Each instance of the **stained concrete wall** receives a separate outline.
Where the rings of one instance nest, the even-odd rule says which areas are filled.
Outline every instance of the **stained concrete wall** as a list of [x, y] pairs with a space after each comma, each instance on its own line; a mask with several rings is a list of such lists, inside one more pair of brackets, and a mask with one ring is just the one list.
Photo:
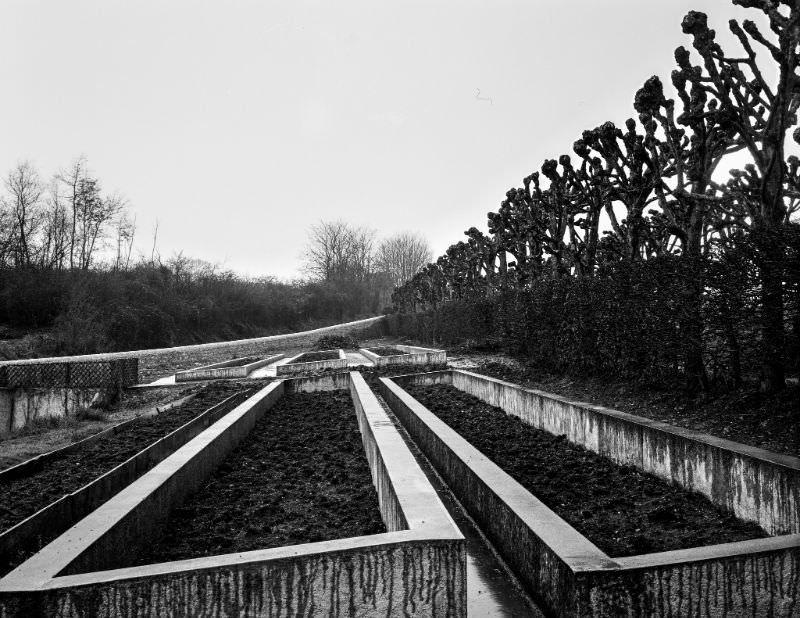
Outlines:
[[772, 535], [800, 533], [800, 459], [771, 453], [767, 451], [598, 406], [570, 401], [552, 394], [524, 388], [492, 378], [463, 371], [452, 371], [452, 385], [533, 425], [556, 435], [565, 434], [568, 440], [625, 465], [630, 465], [705, 495], [716, 504], [734, 512], [739, 518], [756, 522]]
[[409, 544], [405, 543], [366, 549], [290, 557], [279, 561], [239, 564], [208, 570], [195, 570], [174, 574], [153, 575], [124, 581], [77, 585], [26, 597], [4, 598], [0, 592], [0, 617], [118, 618], [122, 617], [153, 618], [167, 616], [195, 617], [218, 616], [300, 617], [315, 618], [434, 616], [444, 618], [466, 618], [466, 610], [457, 579], [448, 575], [464, 566], [464, 553], [448, 543]]
[[36, 419], [55, 418], [73, 416], [80, 410], [103, 398], [104, 394], [99, 392], [97, 388], [90, 389], [68, 388], [0, 388], [0, 436], [6, 436], [16, 429], [20, 429]]
[[[124, 508], [129, 498], [121, 495], [69, 532], [0, 583], [0, 617], [21, 616], [118, 617], [178, 615], [338, 616], [419, 616], [466, 617], [466, 561], [464, 541], [422, 473], [418, 480], [408, 461], [396, 461], [386, 449], [387, 432], [397, 433], [360, 375], [351, 388], [362, 427], [368, 429], [363, 436], [371, 455], [368, 460], [384, 464], [374, 471], [380, 479], [389, 528], [405, 528], [395, 512], [400, 504], [403, 517], [417, 529], [339, 540], [92, 573], [77, 572], [114, 565], [127, 548], [147, 537], [154, 524], [188, 486], [199, 483], [221, 456], [220, 449], [231, 450], [243, 428], [227, 417], [206, 436], [198, 436], [196, 446], [175, 453], [163, 471], [152, 470], [149, 485], [163, 483], [168, 468], [186, 472], [166, 476], [171, 492], [155, 491], [138, 514]], [[90, 545], [63, 565], [58, 544], [68, 553], [76, 543]], [[279, 380], [262, 391], [278, 396], [286, 383]], [[230, 416], [253, 421], [258, 413], [234, 412]], [[208, 462], [196, 456], [198, 448], [213, 450]], [[125, 492], [134, 500], [143, 489], [131, 485]], [[396, 443], [414, 462], [398, 434]], [[110, 530], [104, 520], [109, 517], [119, 520]], [[235, 436], [224, 438], [235, 427]]]
[[[754, 551], [743, 548], [741, 553], [718, 551], [721, 546], [683, 552], [664, 552], [675, 556], [668, 560], [659, 560], [660, 554], [618, 560], [622, 569], [618, 572], [586, 574], [578, 578], [581, 593], [579, 608], [581, 615], [602, 618], [662, 616], [672, 618], [697, 617], [701, 618], [736, 617], [795, 618], [800, 615], [800, 552], [797, 547], [782, 547], [770, 550], [769, 545], [787, 544], [774, 539], [747, 542]], [[688, 554], [694, 554], [694, 559], [686, 559]]]
[[[389, 380], [380, 379], [381, 394], [419, 448], [431, 462], [448, 486], [541, 608], [555, 615], [572, 616], [577, 615], [575, 580], [573, 571], [558, 550], [558, 545], [567, 543], [566, 553], [583, 557], [590, 564], [603, 564], [608, 558], [557, 517], [539, 501], [446, 425]], [[551, 532], [551, 541], [556, 541], [556, 547], [551, 546], [534, 531], [531, 519]]]
[[[588, 616], [600, 618], [665, 616], [677, 618], [688, 616], [800, 616], [800, 534], [614, 559], [607, 557], [521, 487], [517, 489], [481, 454], [405, 392], [391, 382], [381, 378], [381, 392], [408, 431], [541, 608], [555, 616]], [[437, 372], [399, 377], [399, 382], [433, 384], [460, 380], [456, 372]]]

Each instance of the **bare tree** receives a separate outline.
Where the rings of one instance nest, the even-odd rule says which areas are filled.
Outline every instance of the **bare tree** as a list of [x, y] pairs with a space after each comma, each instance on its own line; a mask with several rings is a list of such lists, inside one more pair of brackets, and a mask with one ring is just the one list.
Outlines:
[[354, 227], [340, 220], [321, 222], [311, 227], [308, 244], [304, 256], [304, 268], [313, 277], [326, 282], [349, 279], [363, 281], [373, 272], [373, 250], [375, 239], [375, 231], [362, 227]]
[[25, 161], [20, 163], [10, 171], [6, 178], [5, 183], [9, 193], [7, 208], [11, 214], [10, 221], [12, 227], [11, 232], [11, 251], [15, 265], [20, 266], [29, 266], [32, 260], [33, 238], [40, 221], [41, 200], [43, 188], [37, 172], [30, 162]]
[[379, 271], [388, 273], [393, 286], [399, 286], [412, 278], [415, 274], [423, 269], [432, 259], [433, 255], [428, 241], [421, 235], [410, 232], [402, 232], [383, 240], [378, 247], [376, 257], [376, 267]]
[[130, 263], [133, 246], [136, 230], [136, 217], [130, 218], [126, 212], [122, 211], [119, 214], [114, 224], [116, 233], [116, 247], [115, 270], [128, 270]]
[[78, 243], [78, 218], [81, 182], [86, 176], [86, 170], [87, 164], [85, 156], [82, 155], [73, 162], [69, 168], [57, 175], [57, 179], [66, 186], [66, 198], [68, 202], [71, 221], [69, 243], [69, 269], [75, 268], [76, 247]]
[[48, 188], [42, 220], [39, 256], [39, 263], [42, 268], [62, 269], [65, 265], [69, 246], [69, 212], [60, 194], [60, 182], [54, 177]]

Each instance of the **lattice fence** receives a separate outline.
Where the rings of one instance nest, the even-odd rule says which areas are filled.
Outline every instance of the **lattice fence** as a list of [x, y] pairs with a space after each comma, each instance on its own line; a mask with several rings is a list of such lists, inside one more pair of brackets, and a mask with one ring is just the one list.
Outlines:
[[138, 383], [138, 358], [126, 358], [107, 361], [59, 363], [43, 363], [4, 365], [0, 366], [0, 386], [11, 388], [33, 387], [114, 388], [124, 388]]

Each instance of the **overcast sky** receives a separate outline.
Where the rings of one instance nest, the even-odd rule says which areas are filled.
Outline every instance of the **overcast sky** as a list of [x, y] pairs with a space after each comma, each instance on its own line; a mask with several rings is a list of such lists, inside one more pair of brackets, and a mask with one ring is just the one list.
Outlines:
[[496, 209], [507, 190], [548, 159], [569, 151], [581, 131], [611, 119], [620, 124], [631, 115], [634, 91], [653, 73], [668, 83], [676, 45], [691, 43], [681, 32], [681, 19], [688, 9], [704, 10], [726, 42], [728, 18], [753, 14], [722, 0], [611, 0], [399, 2], [132, 1], [4, 0], [0, 30], [0, 172], [4, 173], [19, 160], [30, 159], [46, 177], [84, 153], [105, 190], [123, 192], [138, 220], [138, 246], [148, 253], [158, 219], [158, 246], [163, 258], [179, 251], [249, 275], [297, 276], [309, 226], [321, 220], [341, 219], [376, 229], [380, 237], [406, 230], [424, 233], [438, 256], [472, 225], [485, 229], [486, 212]]

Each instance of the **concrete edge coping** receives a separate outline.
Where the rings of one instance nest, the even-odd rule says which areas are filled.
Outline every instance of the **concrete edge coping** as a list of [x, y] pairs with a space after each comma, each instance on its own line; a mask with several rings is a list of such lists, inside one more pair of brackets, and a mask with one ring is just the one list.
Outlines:
[[[287, 362], [276, 367], [276, 376], [290, 376], [293, 374], [326, 369], [345, 369], [348, 365], [348, 360], [346, 354], [343, 349], [336, 349], [338, 355], [337, 359], [324, 360], [318, 361], [294, 362], [308, 352], [302, 352], [288, 359]], [[334, 350], [320, 350], [314, 352], [329, 352]]]
[[402, 512], [410, 530], [427, 530], [441, 538], [464, 539], [462, 535], [392, 421], [362, 376], [359, 372], [351, 372], [350, 377], [353, 394], [366, 419]]
[[[215, 379], [213, 370], [218, 369], [238, 369], [242, 371], [245, 376], [257, 369], [282, 359], [285, 355], [284, 352], [265, 356], [253, 355], [242, 357], [185, 370], [178, 371], [174, 374], [176, 382], [181, 381], [186, 381], [188, 376], [202, 372], [206, 372], [211, 371], [212, 375], [208, 378], [201, 377], [197, 380]], [[243, 359], [253, 358], [253, 361], [242, 365], [230, 366]], [[179, 380], [180, 375], [184, 380]], [[187, 379], [191, 381], [191, 378]]]
[[515, 515], [574, 572], [619, 569], [618, 564], [565, 521], [498, 466], [473, 446], [390, 378], [378, 378], [392, 393], [469, 468], [475, 473], [477, 477], [507, 505]]
[[240, 404], [208, 428], [196, 436], [154, 467], [89, 514], [35, 555], [0, 580], [0, 591], [39, 588], [47, 581], [54, 578], [109, 530], [120, 522], [148, 496], [159, 489], [175, 471], [196, 457], [210, 445], [225, 436], [226, 430], [247, 415], [259, 402], [268, 397], [276, 390], [283, 388], [283, 382], [272, 382]]
[[[313, 363], [321, 363], [334, 362], [337, 360], [347, 360], [347, 356], [343, 349], [337, 349], [317, 350], [305, 351], [300, 353], [288, 359], [285, 365], [309, 365]], [[327, 352], [332, 352], [336, 351], [338, 355], [338, 359], [332, 359], [317, 361], [312, 361], [296, 362], [296, 359], [308, 354]]]
[[418, 346], [414, 346], [402, 344], [397, 344], [391, 347], [396, 347], [399, 349], [404, 350], [411, 354], [420, 354], [443, 353], [446, 355], [446, 350], [442, 349], [429, 348], [425, 347]]
[[382, 357], [370, 351], [366, 348], [359, 348], [359, 352], [368, 360], [375, 364], [378, 359]]
[[245, 552], [224, 554], [130, 567], [55, 577], [41, 584], [36, 590], [46, 590], [85, 585], [91, 585], [183, 573], [208, 571], [220, 568], [245, 566], [288, 559], [306, 557], [327, 553], [342, 553], [362, 549], [387, 547], [412, 542], [423, 542], [440, 538], [417, 531], [406, 530], [378, 534], [249, 551]]
[[160, 348], [134, 350], [130, 351], [54, 357], [45, 357], [33, 359], [21, 359], [10, 361], [3, 361], [0, 365], [22, 365], [27, 364], [77, 362], [83, 361], [90, 362], [142, 356], [169, 354], [179, 352], [186, 352], [210, 350], [251, 344], [283, 342], [288, 340], [332, 332], [343, 328], [364, 327], [370, 326], [385, 319], [386, 315], [382, 315], [353, 321], [299, 332], [236, 340]]
[[[540, 534], [541, 527], [538, 521], [531, 529], [577, 573], [604, 570], [636, 570], [689, 563], [694, 563], [761, 553], [790, 550], [800, 547], [800, 534], [793, 534], [773, 536], [761, 539], [756, 539], [675, 550], [608, 559], [612, 563], [600, 569], [589, 564], [579, 564], [567, 558]], [[477, 378], [488, 380], [546, 396], [551, 394], [518, 386], [508, 382], [462, 370], [450, 369], [392, 377], [411, 381], [420, 376], [438, 376], [445, 377], [455, 372], [466, 373]], [[453, 433], [485, 459], [480, 453], [459, 435], [395, 384], [396, 388], [449, 431]], [[497, 491], [493, 481], [481, 476], [488, 486], [502, 499], [508, 504], [507, 500]], [[557, 396], [552, 396], [559, 401], [574, 405], [581, 405]], [[576, 534], [585, 538], [565, 521], [560, 520]], [[598, 408], [602, 411], [617, 412], [600, 406], [589, 406]], [[625, 419], [634, 415], [618, 412]], [[657, 421], [656, 425], [668, 427], [672, 427]], [[443, 439], [438, 430], [431, 428], [437, 435]], [[387, 377], [380, 380], [390, 382]], [[471, 467], [471, 463], [461, 458]], [[534, 496], [522, 488], [528, 495]], [[509, 508], [515, 508], [510, 503]], [[416, 409], [411, 410], [417, 414]]]
[[756, 447], [736, 442], [694, 430], [688, 429], [598, 405], [590, 403], [571, 400], [555, 394], [535, 389], [524, 387], [492, 377], [460, 369], [449, 369], [449, 371], [460, 373], [522, 391], [528, 392], [544, 398], [553, 400], [576, 407], [588, 409], [599, 414], [616, 418], [638, 425], [657, 430], [725, 450], [733, 451], [738, 454], [743, 455], [800, 472], [800, 458], [776, 453]]
[[794, 549], [800, 549], [800, 534], [791, 534], [759, 539], [755, 539], [690, 548], [624, 557], [614, 559], [623, 570], [632, 570], [706, 561]]
[[[26, 534], [25, 529], [32, 525], [34, 521], [47, 515], [51, 509], [55, 509], [64, 501], [74, 500], [82, 494], [90, 491], [96, 486], [101, 487], [116, 476], [123, 470], [133, 465], [136, 460], [147, 457], [149, 452], [157, 450], [161, 444], [168, 441], [181, 432], [186, 431], [189, 426], [204, 423], [207, 417], [212, 416], [234, 398], [238, 397], [241, 393], [235, 393], [212, 406], [167, 434], [162, 436], [122, 462], [86, 483], [72, 492], [65, 494], [7, 529], [0, 531], [0, 539], [7, 539], [22, 534]], [[142, 417], [136, 417], [111, 428], [114, 429], [140, 419]], [[82, 445], [84, 440], [64, 448], [71, 450], [78, 445]], [[107, 497], [108, 500], [119, 491]], [[195, 394], [185, 399], [194, 398]], [[58, 454], [62, 454], [59, 449]]]
[[[185, 571], [203, 571], [227, 566], [285, 559], [328, 552], [345, 552], [367, 547], [380, 547], [406, 543], [464, 540], [462, 536], [419, 467], [391, 421], [360, 374], [350, 376], [381, 455], [388, 449], [394, 457], [407, 455], [402, 472], [403, 486], [396, 488], [402, 509], [408, 508], [410, 529], [386, 533], [184, 560], [86, 573], [58, 576], [73, 560], [141, 501], [146, 486], [160, 486], [172, 472], [194, 456], [232, 425], [252, 407], [291, 380], [279, 380], [272, 382], [226, 415], [100, 507], [91, 513], [54, 542], [64, 547], [63, 552], [54, 547], [55, 555], [68, 554], [62, 560], [53, 562], [41, 551], [0, 581], [0, 592], [12, 592], [55, 589], [71, 586], [86, 585], [172, 574]], [[397, 470], [399, 464], [390, 463], [387, 469]], [[86, 529], [83, 537], [76, 528], [82, 525]], [[409, 466], [411, 461], [417, 473]]]
[[367, 348], [360, 348], [359, 352], [372, 362], [375, 366], [398, 365], [406, 364], [411, 365], [415, 364], [420, 365], [425, 361], [431, 361], [431, 356], [442, 355], [441, 362], [446, 363], [446, 350], [396, 344], [389, 346], [396, 348], [402, 352], [401, 354], [385, 356], [379, 355], [371, 351]]

